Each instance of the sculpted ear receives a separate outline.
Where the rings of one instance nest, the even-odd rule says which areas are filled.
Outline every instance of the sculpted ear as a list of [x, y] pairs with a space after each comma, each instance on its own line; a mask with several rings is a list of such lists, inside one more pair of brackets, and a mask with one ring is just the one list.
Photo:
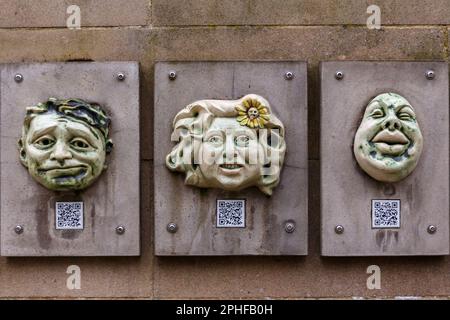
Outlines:
[[166, 166], [172, 171], [181, 171], [181, 172], [185, 171], [184, 169], [185, 165], [183, 162], [183, 150], [184, 145], [181, 143], [177, 144], [172, 150], [166, 157]]
[[111, 139], [107, 139], [105, 146], [105, 150], [108, 155], [112, 150], [114, 145]]
[[21, 163], [26, 167], [28, 167], [27, 162], [26, 152], [24, 147], [22, 138], [18, 140], [19, 151], [19, 155]]
[[271, 131], [269, 135], [265, 135], [268, 133], [263, 131], [260, 137], [260, 143], [262, 144], [265, 151], [265, 162], [261, 169], [261, 178], [260, 183], [258, 186], [261, 191], [267, 195], [271, 195], [273, 189], [279, 184], [280, 178], [281, 170], [283, 166], [286, 149], [286, 144], [284, 139], [284, 135], [280, 135], [278, 132]]

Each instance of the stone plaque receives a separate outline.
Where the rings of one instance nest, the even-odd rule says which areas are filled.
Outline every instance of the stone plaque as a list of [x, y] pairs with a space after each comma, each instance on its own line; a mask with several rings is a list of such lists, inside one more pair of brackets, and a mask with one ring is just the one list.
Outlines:
[[1, 66], [1, 204], [1, 255], [6, 256], [131, 256], [140, 254], [139, 229], [139, 70], [137, 62], [71, 62], [65, 63], [9, 64]]
[[322, 256], [437, 255], [449, 254], [449, 118], [448, 67], [446, 62], [378, 62], [342, 61], [338, 62], [322, 62], [321, 67], [321, 233]]
[[[155, 203], [155, 251], [157, 255], [307, 255], [307, 85], [306, 62], [161, 62], [156, 64], [155, 73], [154, 162]], [[265, 162], [250, 162], [252, 150], [260, 150], [262, 154], [271, 156], [270, 171]], [[206, 161], [197, 163], [196, 156], [205, 159], [205, 154], [212, 155], [214, 160], [211, 165]], [[279, 155], [278, 162], [272, 160], [275, 154]], [[258, 147], [253, 149], [249, 146], [253, 144]]]

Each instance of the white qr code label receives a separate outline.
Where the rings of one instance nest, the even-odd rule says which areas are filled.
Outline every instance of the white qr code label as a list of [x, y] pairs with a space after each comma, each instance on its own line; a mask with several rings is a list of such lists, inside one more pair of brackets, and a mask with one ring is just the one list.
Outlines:
[[216, 210], [217, 222], [216, 226], [219, 227], [228, 228], [232, 227], [237, 228], [245, 228], [245, 200], [234, 200], [227, 199], [225, 200], [217, 200], [217, 206]]
[[55, 220], [56, 224], [56, 229], [84, 229], [83, 212], [83, 202], [56, 202], [56, 216]]
[[400, 200], [372, 200], [372, 228], [400, 228]]

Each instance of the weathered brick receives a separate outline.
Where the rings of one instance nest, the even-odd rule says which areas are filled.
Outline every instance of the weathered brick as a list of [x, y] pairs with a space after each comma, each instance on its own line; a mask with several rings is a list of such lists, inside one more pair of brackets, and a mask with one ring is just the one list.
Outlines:
[[432, 24], [450, 24], [450, 8], [448, 0], [379, 0], [375, 2], [367, 0], [342, 0], [338, 1], [332, 0], [232, 0], [228, 1], [216, 0], [152, 0], [152, 17], [154, 25], [160, 26], [229, 25], [342, 25], [365, 24], [372, 12], [367, 13], [368, 5], [377, 4], [381, 10], [381, 24], [386, 25], [413, 24], [425, 25]]
[[71, 15], [67, 13], [67, 8], [74, 3], [80, 7], [81, 15], [81, 27], [96, 26], [132, 26], [145, 25], [149, 22], [150, 10], [149, 0], [128, 0], [124, 2], [123, 0], [79, 0], [75, 2], [68, 0], [61, 1], [47, 0], [32, 1], [26, 0], [5, 0], [0, 2], [0, 28], [46, 27], [66, 27], [66, 20]]

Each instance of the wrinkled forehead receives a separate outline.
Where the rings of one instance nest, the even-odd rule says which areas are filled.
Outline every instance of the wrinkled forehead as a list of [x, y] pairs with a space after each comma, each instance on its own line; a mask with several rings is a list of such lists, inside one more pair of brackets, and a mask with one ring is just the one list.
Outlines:
[[87, 134], [92, 135], [99, 140], [99, 133], [97, 129], [82, 121], [54, 113], [44, 113], [46, 114], [37, 115], [32, 119], [30, 123], [28, 133], [32, 134], [37, 131], [41, 131], [47, 129], [51, 130], [57, 127], [68, 129], [74, 132], [78, 131]]
[[397, 94], [387, 93], [385, 93], [377, 96], [369, 102], [369, 103], [366, 108], [366, 112], [369, 112], [377, 108], [391, 108], [397, 111], [402, 108], [406, 106], [411, 108], [412, 110], [411, 104], [403, 97]]

